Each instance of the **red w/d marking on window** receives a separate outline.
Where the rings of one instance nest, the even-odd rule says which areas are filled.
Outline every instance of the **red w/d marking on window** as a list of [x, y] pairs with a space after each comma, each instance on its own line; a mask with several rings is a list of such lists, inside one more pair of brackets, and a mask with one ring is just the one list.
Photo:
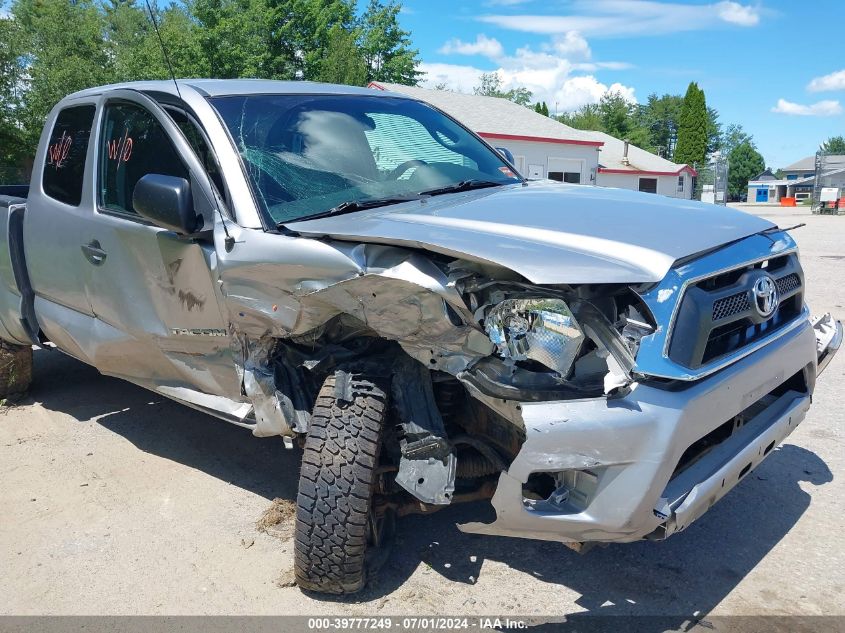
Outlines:
[[47, 164], [52, 165], [58, 169], [63, 167], [70, 150], [72, 143], [72, 138], [65, 130], [59, 139], [48, 147], [48, 155]]
[[128, 136], [128, 127], [124, 132], [123, 136], [119, 138], [111, 140], [107, 142], [108, 156], [110, 160], [116, 160], [119, 166], [121, 162], [125, 163], [129, 161], [131, 157], [133, 146], [133, 139]]

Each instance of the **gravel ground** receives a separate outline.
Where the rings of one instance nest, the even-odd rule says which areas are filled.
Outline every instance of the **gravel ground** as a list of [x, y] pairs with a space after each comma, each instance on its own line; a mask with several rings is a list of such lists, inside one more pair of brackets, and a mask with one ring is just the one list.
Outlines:
[[[295, 498], [299, 452], [285, 450], [278, 439], [255, 439], [247, 432], [106, 376], [57, 352], [40, 350], [35, 353], [35, 382], [28, 400], [0, 412], [0, 614], [439, 614], [640, 614], [678, 616], [689, 614], [845, 614], [845, 419], [842, 380], [845, 373], [845, 354], [840, 354], [819, 381], [814, 407], [800, 428], [748, 478], [690, 529], [664, 542], [609, 546], [581, 556], [558, 544], [461, 534], [453, 525], [484, 513], [485, 507], [465, 506], [400, 522], [397, 545], [377, 581], [353, 599], [328, 599], [305, 594], [289, 584], [293, 556], [289, 525], [271, 533], [256, 531], [256, 523], [275, 498]], [[811, 307], [845, 316], [845, 217], [813, 217], [802, 210], [766, 209], [762, 212], [784, 226], [808, 223], [793, 233], [801, 246]]]

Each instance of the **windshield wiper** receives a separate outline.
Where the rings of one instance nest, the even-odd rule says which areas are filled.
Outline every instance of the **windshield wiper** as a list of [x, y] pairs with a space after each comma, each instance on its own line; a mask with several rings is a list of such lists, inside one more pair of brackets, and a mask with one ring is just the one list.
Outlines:
[[420, 196], [433, 196], [451, 193], [461, 192], [484, 188], [499, 186], [503, 186], [505, 183], [488, 180], [471, 179], [473, 180], [465, 180], [449, 185], [420, 192]]
[[420, 196], [415, 195], [411, 196], [401, 196], [372, 199], [345, 201], [325, 211], [292, 220], [291, 222], [295, 222], [322, 218], [374, 208], [415, 200], [419, 200]]

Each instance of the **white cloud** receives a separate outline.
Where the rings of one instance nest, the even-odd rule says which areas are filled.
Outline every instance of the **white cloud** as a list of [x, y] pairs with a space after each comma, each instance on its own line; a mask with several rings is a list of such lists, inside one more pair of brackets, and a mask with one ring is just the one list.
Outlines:
[[557, 35], [553, 38], [551, 47], [558, 54], [571, 59], [590, 59], [591, 55], [591, 50], [587, 41], [578, 31], [569, 31], [562, 35]]
[[760, 19], [759, 10], [754, 7], [742, 5], [736, 2], [728, 1], [723, 1], [715, 5], [719, 16], [723, 21], [745, 27], [754, 26], [758, 24]]
[[438, 51], [442, 54], [479, 55], [491, 58], [503, 57], [504, 53], [503, 47], [499, 41], [493, 38], [489, 38], [483, 34], [479, 34], [476, 38], [476, 42], [463, 42], [462, 40], [455, 38], [445, 43]]
[[772, 112], [789, 115], [806, 116], [833, 116], [841, 114], [843, 110], [839, 102], [834, 100], [825, 100], [809, 105], [800, 104], [788, 101], [784, 99], [779, 99], [776, 105], [772, 108]]
[[845, 70], [841, 70], [821, 77], [817, 77], [811, 80], [806, 89], [813, 92], [845, 90]]
[[499, 42], [482, 34], [478, 35], [474, 42], [465, 42], [458, 39], [449, 40], [440, 50], [441, 54], [482, 55], [493, 61], [497, 67], [485, 70], [471, 65], [443, 63], [422, 63], [419, 70], [427, 74], [422, 83], [429, 88], [443, 83], [450, 89], [468, 93], [479, 84], [480, 76], [486, 72], [495, 72], [500, 77], [504, 90], [521, 87], [530, 90], [535, 101], [545, 101], [551, 109], [557, 108], [558, 112], [572, 111], [588, 103], [597, 103], [607, 91], [619, 92], [629, 101], [636, 103], [634, 89], [619, 83], [609, 85], [598, 80], [592, 73], [598, 70], [620, 70], [632, 67], [628, 62], [591, 60], [592, 52], [586, 39], [576, 31], [567, 31], [552, 38], [537, 49], [527, 46], [518, 49], [512, 54], [507, 54]]
[[481, 74], [495, 71], [501, 78], [504, 90], [522, 86], [531, 91], [535, 101], [545, 101], [551, 109], [560, 112], [573, 111], [588, 103], [597, 103], [606, 92], [620, 92], [629, 102], [636, 103], [635, 89], [616, 82], [608, 86], [591, 75], [572, 75], [573, 71], [580, 66], [548, 54], [520, 48], [514, 56], [501, 59], [502, 65], [493, 71], [486, 71], [473, 66], [441, 63], [422, 63], [418, 69], [427, 74], [421, 84], [428, 88], [442, 83], [452, 90], [469, 93], [478, 85]]
[[566, 80], [554, 94], [554, 98], [558, 112], [568, 112], [573, 111], [588, 103], [598, 103], [602, 96], [608, 92], [621, 94], [629, 103], [638, 103], [633, 88], [625, 86], [619, 83], [614, 83], [608, 86], [600, 82], [591, 75], [573, 77]]
[[728, 1], [699, 5], [691, 5], [672, 2], [660, 2], [652, 0], [579, 0], [573, 4], [574, 9], [581, 12], [568, 15], [482, 15], [477, 20], [506, 29], [543, 34], [562, 34], [574, 31], [586, 36], [597, 37], [611, 37], [645, 35], [650, 36], [678, 32], [709, 29], [724, 24], [751, 27], [759, 23], [761, 13], [759, 7]]
[[473, 66], [443, 63], [430, 63], [424, 62], [418, 65], [417, 69], [425, 75], [421, 82], [422, 87], [432, 88], [443, 83], [449, 89], [459, 92], [471, 93], [473, 88], [478, 85], [480, 76], [485, 72], [489, 72]]
[[593, 72], [597, 70], [626, 70], [634, 67], [633, 63], [623, 62], [609, 61], [611, 62], [582, 62], [573, 64], [573, 70], [589, 72]]

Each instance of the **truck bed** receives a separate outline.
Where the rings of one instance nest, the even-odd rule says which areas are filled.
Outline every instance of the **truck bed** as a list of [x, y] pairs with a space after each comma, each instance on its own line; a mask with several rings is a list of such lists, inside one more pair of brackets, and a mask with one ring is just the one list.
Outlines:
[[12, 197], [20, 199], [25, 199], [28, 195], [29, 189], [29, 185], [0, 185], [0, 200], [4, 197]]

